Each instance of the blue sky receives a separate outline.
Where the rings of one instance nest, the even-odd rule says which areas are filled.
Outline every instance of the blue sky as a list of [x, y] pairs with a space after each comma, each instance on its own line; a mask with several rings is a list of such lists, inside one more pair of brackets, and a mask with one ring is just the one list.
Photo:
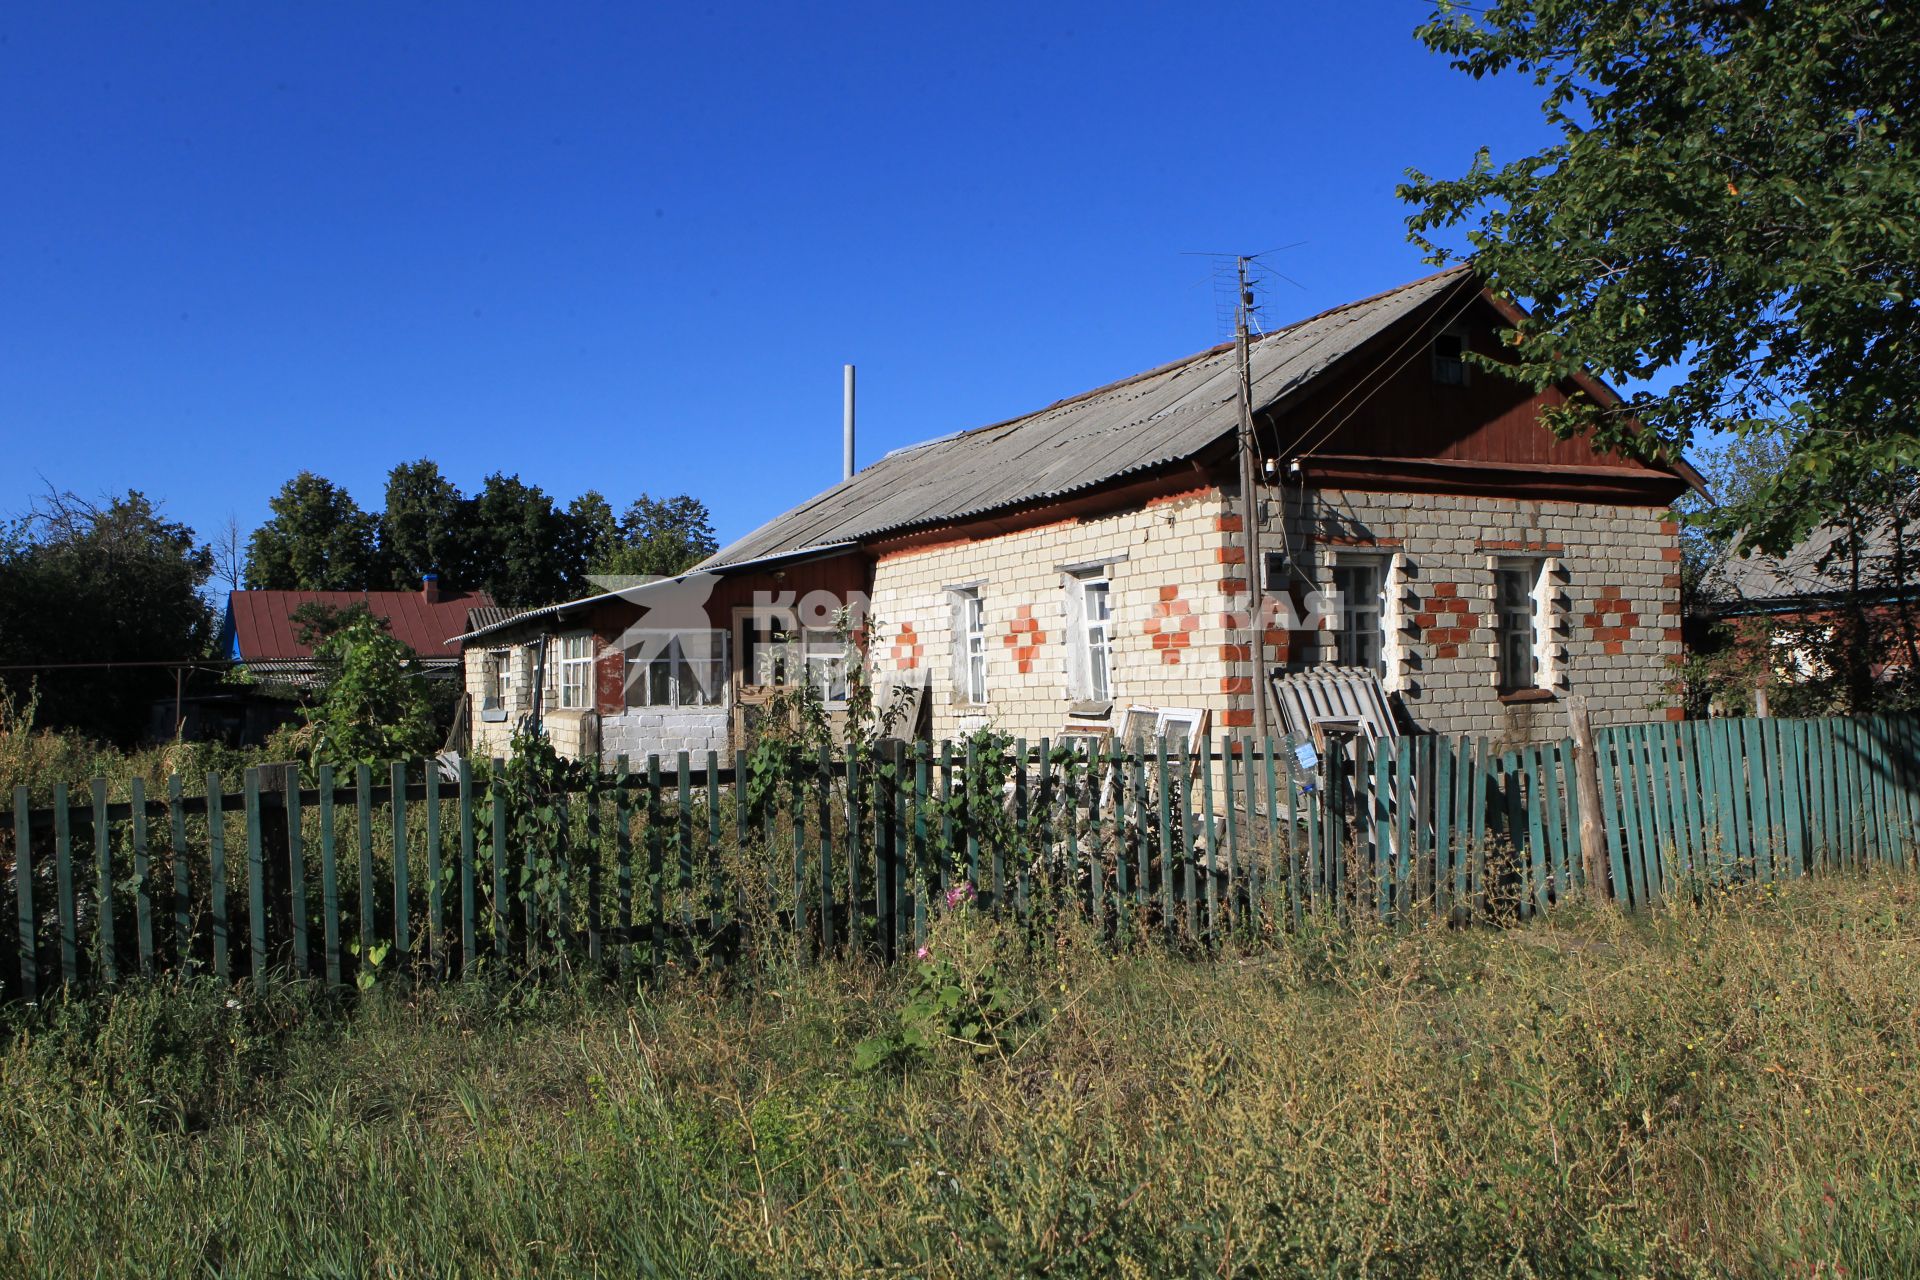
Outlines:
[[1457, 173], [1484, 142], [1503, 158], [1548, 139], [1525, 81], [1472, 82], [1412, 39], [1427, 6], [1414, 0], [1311, 4], [954, 6], [329, 4], [9, 5], [0, 18], [0, 446], [0, 514], [19, 514], [47, 484], [91, 496], [138, 487], [208, 535], [234, 516], [250, 530], [279, 484], [304, 467], [331, 477], [372, 508], [394, 463], [430, 456], [468, 493], [499, 469], [565, 499], [593, 486], [620, 508], [641, 491], [700, 496], [725, 541], [839, 479], [840, 364], [860, 365], [861, 456], [1000, 419], [1209, 345], [1220, 337], [1211, 263], [1188, 252], [1287, 249], [1265, 305], [1276, 324], [1424, 274], [1392, 189], [1406, 166]]

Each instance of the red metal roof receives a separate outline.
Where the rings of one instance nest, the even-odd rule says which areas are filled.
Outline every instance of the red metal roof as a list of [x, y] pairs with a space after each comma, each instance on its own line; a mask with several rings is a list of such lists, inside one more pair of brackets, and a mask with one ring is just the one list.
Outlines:
[[303, 605], [314, 603], [340, 608], [361, 604], [388, 622], [393, 636], [422, 657], [459, 658], [461, 647], [446, 640], [467, 630], [467, 610], [495, 605], [488, 593], [444, 591], [431, 603], [422, 591], [315, 591], [247, 590], [229, 593], [232, 655], [247, 662], [311, 658], [312, 649], [299, 643], [291, 615]]

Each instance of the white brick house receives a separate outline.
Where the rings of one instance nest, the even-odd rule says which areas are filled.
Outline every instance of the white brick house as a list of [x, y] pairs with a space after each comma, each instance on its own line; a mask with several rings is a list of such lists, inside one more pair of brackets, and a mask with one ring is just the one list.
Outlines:
[[[753, 699], [758, 679], [740, 617], [751, 601], [813, 593], [867, 606], [866, 654], [882, 677], [925, 682], [936, 742], [986, 723], [1028, 740], [1117, 723], [1130, 705], [1198, 708], [1215, 730], [1244, 732], [1252, 723], [1256, 673], [1334, 662], [1377, 669], [1408, 728], [1525, 742], [1564, 734], [1563, 696], [1583, 692], [1599, 724], [1667, 715], [1668, 662], [1680, 654], [1679, 534], [1666, 509], [1697, 477], [1553, 437], [1539, 422], [1540, 409], [1575, 395], [1612, 394], [1586, 377], [1539, 393], [1464, 363], [1463, 349], [1498, 355], [1496, 331], [1511, 315], [1464, 269], [1454, 269], [1266, 335], [1252, 343], [1253, 400], [1261, 463], [1262, 573], [1248, 574], [1234, 448], [1237, 405], [1232, 348], [1216, 348], [1013, 420], [895, 452], [719, 552], [696, 572], [716, 583], [703, 616], [729, 643], [724, 703]], [[738, 745], [741, 725], [719, 705], [699, 708], [704, 739], [635, 705], [615, 670], [601, 684], [602, 745], [631, 722], [630, 755], [654, 742]], [[618, 628], [647, 613], [647, 589], [629, 599], [601, 597], [567, 606], [603, 664], [620, 660]]]

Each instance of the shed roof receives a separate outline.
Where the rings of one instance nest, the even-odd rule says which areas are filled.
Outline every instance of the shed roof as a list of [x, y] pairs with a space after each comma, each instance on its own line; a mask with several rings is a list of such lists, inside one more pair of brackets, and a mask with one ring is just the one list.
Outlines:
[[246, 662], [310, 659], [313, 650], [298, 641], [292, 615], [305, 604], [321, 604], [339, 609], [361, 604], [388, 622], [393, 636], [422, 658], [458, 658], [461, 648], [446, 638], [467, 628], [469, 610], [494, 608], [494, 602], [486, 592], [442, 592], [432, 601], [421, 591], [313, 591], [245, 590], [230, 592], [224, 640], [231, 656]]
[[[1234, 344], [1228, 343], [1062, 401], [1033, 414], [894, 451], [838, 485], [726, 546], [701, 567], [712, 567], [773, 554], [947, 523], [1022, 504], [1055, 499], [1194, 457], [1234, 433], [1239, 422]], [[1249, 355], [1254, 407], [1263, 410], [1398, 322], [1424, 312], [1436, 319], [1472, 274], [1463, 264], [1253, 339]]]

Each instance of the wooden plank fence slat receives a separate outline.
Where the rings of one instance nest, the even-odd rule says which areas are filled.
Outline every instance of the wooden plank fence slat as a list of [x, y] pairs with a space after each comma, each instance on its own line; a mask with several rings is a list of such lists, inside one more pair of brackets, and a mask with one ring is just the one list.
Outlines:
[[34, 905], [30, 797], [27, 786], [17, 786], [14, 791], [13, 823], [19, 972], [23, 999], [37, 1001], [39, 994], [39, 975], [37, 955], [37, 924]]
[[288, 770], [285, 779], [285, 803], [287, 822], [288, 898], [292, 940], [293, 973], [302, 978], [310, 976], [310, 945], [305, 882], [302, 802], [298, 772], [297, 768]]
[[1730, 884], [1752, 881], [1750, 811], [1744, 793], [1748, 785], [1748, 772], [1743, 749], [1743, 732], [1737, 718], [1724, 718], [1714, 724], [1723, 792], [1726, 880]]
[[441, 837], [443, 788], [437, 761], [430, 759], [421, 763], [428, 791], [424, 801], [427, 893], [426, 953], [435, 975], [448, 972], [445, 962], [444, 902]]
[[333, 766], [322, 764], [317, 773], [319, 789], [319, 815], [323, 944], [323, 959], [326, 983], [331, 988], [342, 987], [343, 977], [335, 821], [336, 798]]
[[256, 988], [264, 989], [268, 971], [265, 858], [260, 797], [262, 779], [258, 767], [245, 771], [243, 783], [246, 833], [246, 866], [248, 882], [249, 970]]
[[356, 795], [359, 898], [357, 923], [360, 945], [360, 960], [363, 965], [371, 963], [369, 955], [377, 940], [372, 814], [372, 783], [370, 766], [360, 763], [356, 768]]
[[136, 776], [130, 780], [129, 788], [132, 811], [130, 830], [135, 891], [135, 917], [138, 964], [142, 974], [152, 974], [155, 966], [155, 952], [148, 821], [149, 817], [144, 780]]
[[404, 968], [408, 964], [411, 944], [407, 806], [405, 779], [407, 766], [402, 762], [394, 762], [390, 767], [392, 839], [392, 933], [393, 952], [397, 963]]
[[107, 815], [107, 782], [105, 778], [96, 778], [91, 781], [92, 818], [91, 823], [95, 851], [96, 873], [96, 956], [102, 979], [111, 985], [118, 978], [115, 942], [115, 912], [111, 850], [110, 826]]
[[503, 961], [508, 955], [511, 913], [507, 876], [508, 860], [507, 837], [508, 823], [507, 800], [502, 782], [506, 766], [504, 760], [496, 757], [492, 763], [489, 788], [491, 805], [490, 856], [492, 868], [491, 918], [494, 955]]
[[1612, 898], [1630, 908], [1638, 903], [1627, 869], [1630, 864], [1626, 823], [1622, 821], [1616, 731], [1604, 729], [1595, 734], [1595, 763], [1602, 806], [1602, 824], [1606, 839]]
[[194, 929], [191, 913], [191, 887], [183, 787], [183, 781], [178, 773], [172, 773], [168, 780], [168, 796], [174, 918], [173, 939], [175, 963], [184, 968], [192, 963], [191, 947]]
[[474, 970], [477, 943], [476, 900], [476, 858], [477, 850], [474, 805], [475, 800], [470, 759], [463, 755], [459, 760], [457, 781], [458, 791], [460, 855], [459, 876], [461, 973], [470, 975]]
[[230, 980], [230, 918], [228, 908], [228, 880], [225, 862], [225, 832], [224, 799], [218, 775], [209, 773], [206, 778], [206, 793], [209, 846], [210, 921], [212, 961], [215, 977], [222, 980]]

